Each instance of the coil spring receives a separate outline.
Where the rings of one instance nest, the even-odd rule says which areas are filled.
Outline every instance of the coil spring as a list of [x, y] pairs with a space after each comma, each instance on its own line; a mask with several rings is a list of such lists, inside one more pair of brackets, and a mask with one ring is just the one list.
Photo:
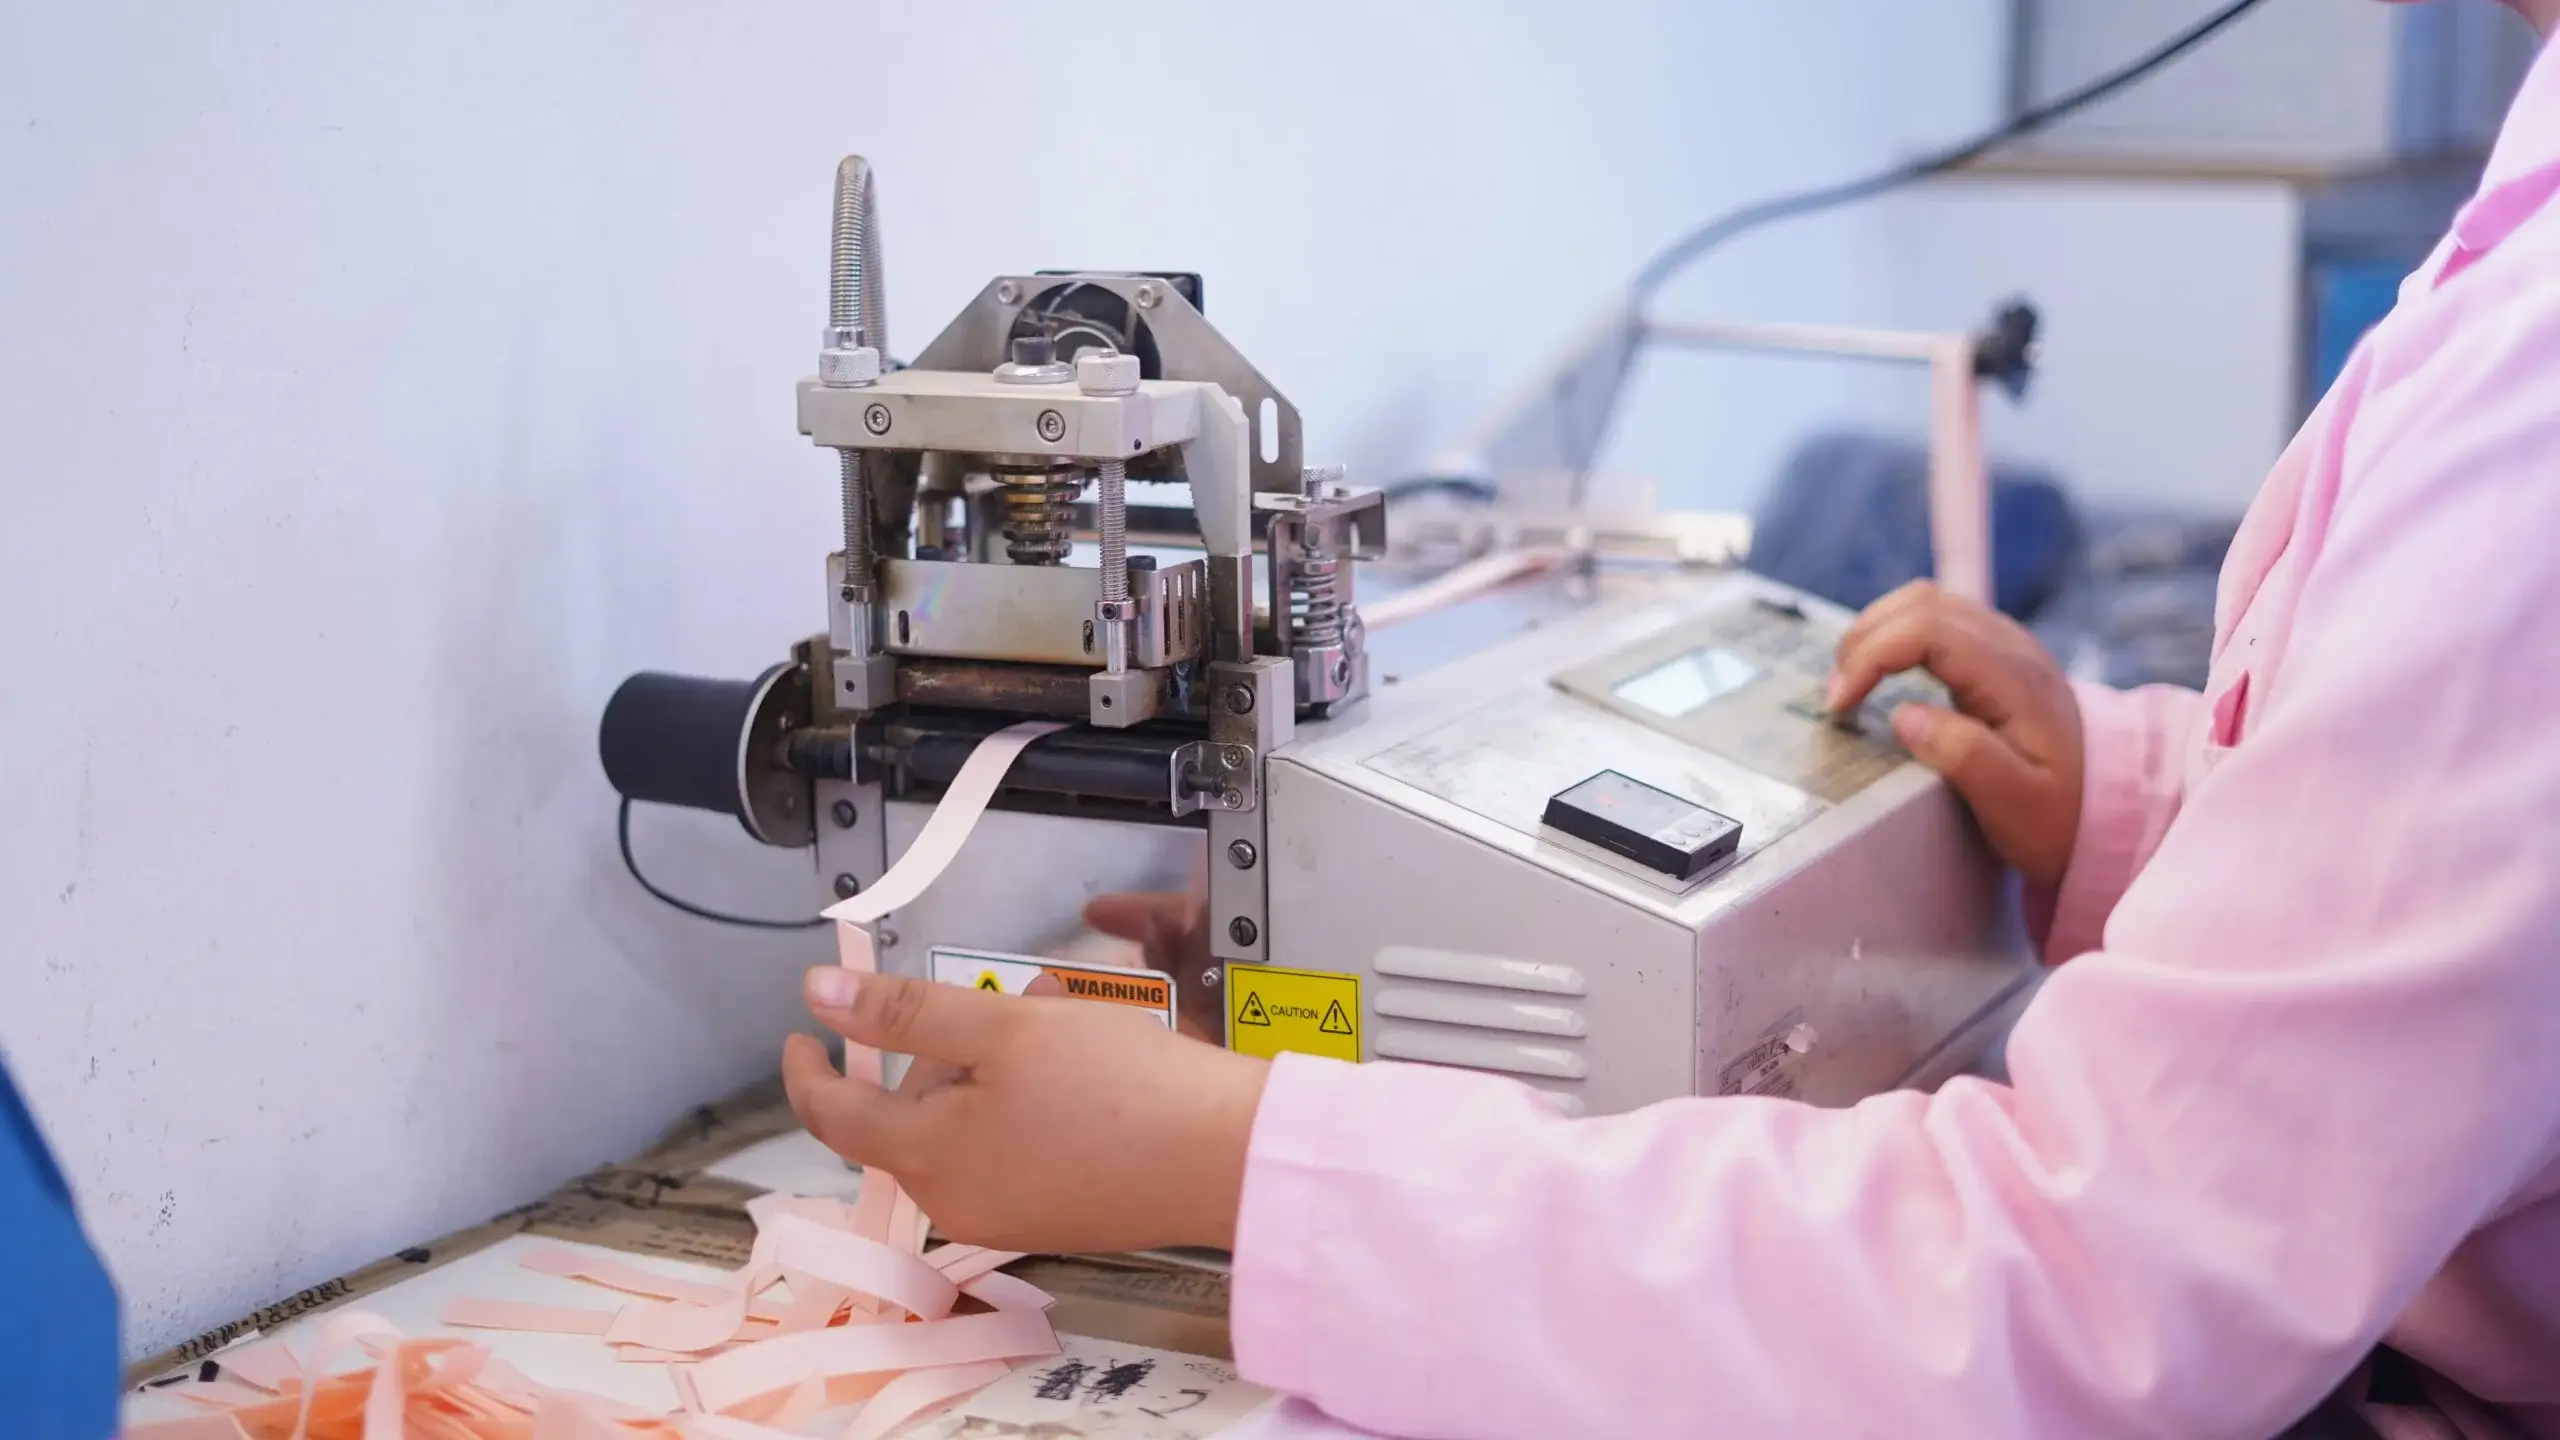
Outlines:
[[1017, 565], [1058, 565], [1072, 553], [1072, 507], [1083, 484], [1082, 472], [1072, 468], [1054, 470], [998, 470], [993, 473], [1002, 486], [1002, 532], [1009, 558]]
[[1290, 589], [1291, 621], [1297, 647], [1306, 648], [1339, 644], [1344, 632], [1340, 594], [1340, 557], [1327, 551], [1302, 550], [1297, 565], [1293, 568]]

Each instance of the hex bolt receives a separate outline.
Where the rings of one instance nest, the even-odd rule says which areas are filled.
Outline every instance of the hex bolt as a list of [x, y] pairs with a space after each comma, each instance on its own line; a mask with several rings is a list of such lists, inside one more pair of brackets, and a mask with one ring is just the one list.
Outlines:
[[858, 822], [859, 811], [852, 801], [840, 799], [833, 803], [831, 810], [832, 817], [839, 828], [850, 829]]
[[1240, 916], [1233, 919], [1228, 927], [1228, 931], [1231, 941], [1238, 946], [1249, 947], [1257, 942], [1259, 935], [1258, 926], [1249, 918]]
[[1225, 703], [1230, 712], [1239, 715], [1252, 713], [1255, 703], [1254, 691], [1249, 685], [1238, 683], [1229, 685], [1224, 692]]
[[1228, 849], [1228, 857], [1232, 865], [1239, 870], [1251, 870], [1258, 861], [1258, 853], [1251, 842], [1240, 839], [1231, 843]]
[[859, 893], [861, 886], [858, 878], [849, 873], [840, 873], [834, 878], [833, 885], [834, 892], [839, 899], [847, 899], [852, 898]]

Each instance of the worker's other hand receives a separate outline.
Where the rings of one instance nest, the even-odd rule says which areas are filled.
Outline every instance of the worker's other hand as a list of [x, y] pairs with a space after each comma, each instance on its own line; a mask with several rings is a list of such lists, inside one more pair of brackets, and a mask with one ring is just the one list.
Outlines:
[[1201, 983], [1211, 963], [1206, 891], [1191, 893], [1140, 893], [1100, 895], [1083, 912], [1084, 924], [1104, 934], [1141, 944], [1146, 966], [1175, 976], [1179, 1027], [1182, 1033], [1217, 1044], [1225, 1034], [1222, 993]]
[[788, 1038], [783, 1073], [794, 1113], [823, 1144], [849, 1160], [893, 1174], [940, 1229], [959, 1241], [1022, 1251], [1107, 1253], [1174, 1245], [1231, 1247], [1249, 1140], [1267, 1064], [1178, 1036], [1132, 1007], [1058, 998], [1029, 998], [825, 965], [809, 972], [805, 993], [811, 1011], [827, 1028], [861, 1045], [918, 1058], [895, 1092], [839, 1073], [823, 1041], [803, 1033]]
[[1835, 714], [1851, 712], [1887, 675], [1923, 667], [1947, 687], [1957, 709], [1918, 704], [1900, 705], [1890, 718], [1895, 734], [1920, 762], [1941, 774], [1970, 806], [1998, 855], [2034, 884], [2058, 886], [2072, 853], [2082, 801], [2083, 737], [2076, 696], [2058, 666], [2028, 630], [1989, 607], [1953, 597], [1924, 579], [1904, 586], [1867, 607], [1841, 641], [1825, 707]]

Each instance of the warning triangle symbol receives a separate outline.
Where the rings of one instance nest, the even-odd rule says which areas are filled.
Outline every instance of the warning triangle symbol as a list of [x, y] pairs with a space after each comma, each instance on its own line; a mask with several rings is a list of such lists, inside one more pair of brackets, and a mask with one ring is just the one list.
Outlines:
[[1270, 1021], [1257, 992], [1249, 991], [1242, 1009], [1237, 1013], [1236, 1022], [1240, 1024], [1268, 1026]]
[[1002, 987], [996, 975], [992, 971], [982, 973], [976, 984], [977, 989], [1002, 993]]
[[1342, 1035], [1350, 1035], [1352, 1031], [1343, 1008], [1338, 1000], [1334, 1000], [1329, 1005], [1320, 1025], [1320, 1033]]

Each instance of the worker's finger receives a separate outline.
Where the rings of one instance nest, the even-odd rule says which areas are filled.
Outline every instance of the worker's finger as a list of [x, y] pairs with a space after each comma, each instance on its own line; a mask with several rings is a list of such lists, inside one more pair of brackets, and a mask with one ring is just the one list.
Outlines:
[[1890, 720], [1896, 737], [1924, 765], [1939, 774], [1979, 814], [2019, 813], [2032, 806], [2040, 782], [2037, 770], [2004, 739], [1976, 719], [1941, 707], [1914, 703], [1897, 707]]
[[861, 1164], [896, 1169], [905, 1158], [907, 1103], [866, 1081], [845, 1076], [837, 1071], [824, 1042], [806, 1033], [795, 1033], [786, 1039], [782, 1068], [787, 1097], [793, 1112], [810, 1134], [838, 1155]]
[[1084, 907], [1083, 921], [1097, 931], [1117, 938], [1147, 942], [1157, 933], [1178, 934], [1193, 908], [1203, 902], [1197, 897], [1180, 893], [1127, 893], [1101, 895]]
[[1026, 986], [1023, 993], [1027, 997], [1049, 997], [1064, 998], [1069, 994], [1062, 982], [1053, 974], [1044, 970]]
[[1861, 703], [1886, 676], [1923, 667], [1947, 687], [1960, 710], [1995, 727], [2007, 723], [2015, 707], [2014, 681], [2005, 664], [2006, 654], [1980, 616], [1931, 605], [1914, 609], [1873, 629], [1856, 647], [1841, 654], [1825, 708], [1845, 714]]
[[966, 1068], [947, 1061], [921, 1057], [913, 1057], [896, 1090], [899, 1095], [918, 1096], [951, 1086], [965, 1079], [969, 1073]]
[[1842, 654], [1862, 641], [1882, 625], [1910, 612], [1927, 608], [1937, 603], [1942, 594], [1931, 580], [1924, 578], [1906, 583], [1867, 605], [1853, 621], [1836, 648]]
[[805, 996], [812, 1014], [830, 1030], [858, 1044], [885, 1051], [944, 1059], [973, 1067], [995, 1047], [1016, 999], [998, 993], [894, 975], [858, 972], [839, 966], [814, 967], [806, 977]]

